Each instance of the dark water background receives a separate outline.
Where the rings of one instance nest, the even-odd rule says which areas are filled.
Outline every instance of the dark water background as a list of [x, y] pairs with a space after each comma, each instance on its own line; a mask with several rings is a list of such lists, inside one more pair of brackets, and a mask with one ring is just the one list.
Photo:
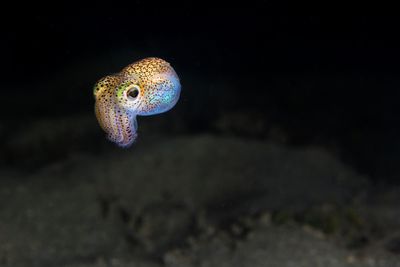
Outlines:
[[[397, 157], [400, 147], [398, 139], [399, 56], [398, 41], [395, 32], [397, 20], [389, 16], [291, 16], [266, 12], [263, 8], [217, 9], [198, 11], [194, 8], [182, 9], [152, 9], [139, 3], [131, 8], [118, 8], [106, 10], [100, 7], [73, 12], [61, 8], [55, 12], [21, 10], [18, 17], [7, 21], [2, 38], [3, 101], [1, 107], [2, 120], [23, 124], [37, 117], [49, 117], [92, 112], [93, 100], [91, 96], [91, 89], [95, 81], [106, 74], [117, 72], [124, 66], [143, 57], [156, 56], [169, 60], [180, 75], [183, 86], [183, 94], [177, 110], [189, 132], [214, 131], [215, 120], [224, 112], [251, 111], [265, 119], [266, 129], [272, 125], [279, 125], [289, 134], [292, 144], [333, 143], [342, 149], [343, 156], [356, 167], [376, 181], [396, 182], [399, 171]], [[109, 57], [98, 65], [86, 63], [105, 57]], [[84, 65], [78, 71], [71, 73], [65, 71]], [[52, 79], [51, 86], [42, 85]], [[253, 128], [250, 121], [244, 128]]]

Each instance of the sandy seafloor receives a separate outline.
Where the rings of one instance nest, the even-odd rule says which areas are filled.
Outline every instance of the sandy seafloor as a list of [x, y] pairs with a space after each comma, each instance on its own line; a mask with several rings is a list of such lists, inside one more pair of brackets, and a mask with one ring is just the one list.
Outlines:
[[17, 267], [24, 266], [57, 267], [121, 266], [150, 267], [165, 266], [172, 267], [277, 266], [282, 267], [299, 266], [400, 266], [400, 188], [372, 186], [369, 179], [345, 164], [332, 152], [320, 147], [291, 147], [273, 140], [247, 139], [229, 134], [174, 134], [158, 133], [145, 123], [153, 119], [139, 119], [141, 130], [137, 143], [131, 149], [120, 149], [105, 141], [91, 113], [87, 116], [41, 120], [33, 122], [8, 136], [3, 133], [8, 142], [2, 146], [4, 164], [0, 170], [0, 266]]

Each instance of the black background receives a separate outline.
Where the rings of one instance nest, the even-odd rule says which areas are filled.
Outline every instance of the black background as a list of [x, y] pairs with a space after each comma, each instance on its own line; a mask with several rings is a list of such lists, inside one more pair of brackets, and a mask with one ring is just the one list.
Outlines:
[[[400, 149], [398, 120], [399, 108], [399, 47], [396, 17], [353, 14], [290, 15], [260, 5], [243, 8], [211, 8], [199, 10], [195, 7], [165, 8], [145, 5], [138, 1], [128, 6], [111, 7], [99, 5], [81, 9], [69, 7], [47, 8], [27, 7], [23, 9], [15, 8], [2, 17], [1, 62], [2, 84], [1, 121], [23, 124], [36, 118], [64, 116], [71, 114], [86, 114], [93, 111], [92, 85], [102, 76], [118, 71], [126, 65], [146, 56], [157, 56], [165, 59], [173, 65], [182, 80], [182, 96], [177, 112], [181, 113], [190, 132], [214, 131], [213, 124], [220, 114], [234, 111], [245, 112], [250, 110], [259, 114], [271, 125], [278, 125], [290, 134], [291, 145], [334, 144], [340, 148], [343, 158], [378, 182], [397, 183], [400, 169], [397, 165]], [[107, 55], [111, 57], [129, 50], [133, 58], [116, 59], [107, 66], [103, 64], [100, 71], [92, 70], [73, 76], [64, 74], [66, 69], [74, 68]], [[42, 86], [49, 80], [58, 86]]]

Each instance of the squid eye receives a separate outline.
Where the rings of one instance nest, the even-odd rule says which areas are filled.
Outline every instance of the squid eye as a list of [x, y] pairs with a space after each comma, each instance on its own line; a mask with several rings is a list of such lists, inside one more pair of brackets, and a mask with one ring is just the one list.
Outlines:
[[133, 87], [129, 89], [128, 88], [127, 94], [128, 98], [132, 100], [137, 98], [139, 94], [139, 89], [135, 86]]

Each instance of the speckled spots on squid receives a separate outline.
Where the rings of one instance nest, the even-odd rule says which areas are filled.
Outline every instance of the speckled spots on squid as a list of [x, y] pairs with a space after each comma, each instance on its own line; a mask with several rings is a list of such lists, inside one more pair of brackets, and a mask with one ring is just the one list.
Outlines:
[[122, 147], [128, 147], [133, 143], [137, 136], [137, 123], [136, 119], [137, 115], [152, 115], [162, 113], [171, 109], [178, 101], [180, 94], [181, 86], [178, 76], [168, 62], [158, 58], [146, 58], [130, 65], [124, 68], [121, 72], [114, 75], [107, 76], [99, 80], [95, 86], [93, 91], [96, 102], [95, 105], [95, 111], [97, 119], [101, 127], [107, 134], [109, 139]]

